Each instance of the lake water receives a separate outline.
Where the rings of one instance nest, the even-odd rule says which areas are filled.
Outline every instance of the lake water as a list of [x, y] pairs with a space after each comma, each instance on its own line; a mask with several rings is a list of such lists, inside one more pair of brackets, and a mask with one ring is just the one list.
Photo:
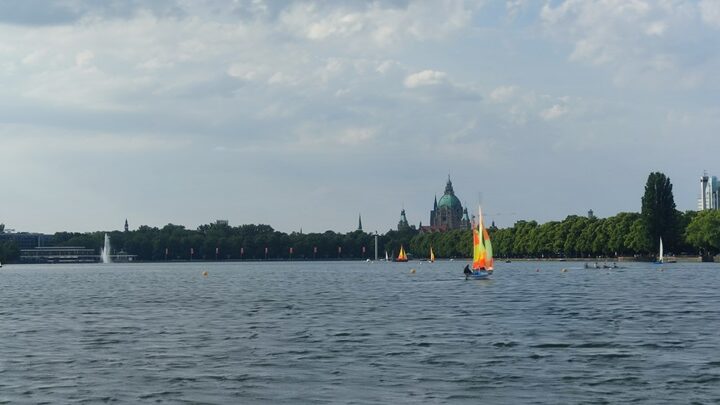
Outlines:
[[462, 276], [463, 261], [427, 263], [215, 263], [5, 266], [0, 271], [0, 403], [156, 402], [217, 403], [344, 403], [365, 404], [388, 403], [649, 403], [719, 403], [720, 396], [720, 264], [623, 264], [627, 268], [607, 270], [583, 269], [581, 263], [498, 263], [492, 281], [465, 281]]

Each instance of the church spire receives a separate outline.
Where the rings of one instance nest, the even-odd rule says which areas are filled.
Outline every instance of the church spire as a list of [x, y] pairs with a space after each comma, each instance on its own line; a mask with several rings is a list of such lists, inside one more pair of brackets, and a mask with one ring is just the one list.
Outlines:
[[356, 230], [360, 231], [364, 230], [362, 229], [362, 225], [361, 214], [359, 214], [358, 223], [358, 229]]
[[437, 210], [437, 197], [435, 194], [434, 203], [433, 210]]
[[127, 219], [127, 217], [124, 224], [124, 231], [127, 232], [129, 231], [129, 227]]
[[449, 175], [448, 174], [448, 179], [444, 193], [447, 195], [454, 195], [454, 192], [451, 180]]

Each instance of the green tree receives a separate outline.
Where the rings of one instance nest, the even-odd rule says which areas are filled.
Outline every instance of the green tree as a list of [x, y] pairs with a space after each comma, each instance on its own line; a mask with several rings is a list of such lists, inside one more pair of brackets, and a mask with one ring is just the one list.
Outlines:
[[696, 248], [704, 255], [717, 254], [720, 250], [720, 211], [714, 210], [708, 210], [700, 212], [692, 218], [685, 232], [685, 238], [689, 244]]
[[679, 241], [678, 222], [678, 214], [675, 204], [670, 179], [660, 172], [654, 172], [649, 175], [645, 188], [645, 192], [642, 198], [641, 214], [643, 221], [645, 240], [640, 240], [636, 241], [640, 247], [647, 251], [654, 251], [661, 237], [667, 250], [672, 251], [676, 246]]
[[17, 245], [14, 241], [4, 241], [0, 243], [0, 263], [4, 263], [13, 262], [17, 261], [20, 257], [20, 251]]

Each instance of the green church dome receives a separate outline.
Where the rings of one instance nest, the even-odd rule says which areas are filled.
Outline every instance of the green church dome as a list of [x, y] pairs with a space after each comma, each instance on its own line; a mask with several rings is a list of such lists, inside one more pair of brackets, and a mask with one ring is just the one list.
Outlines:
[[461, 203], [459, 199], [453, 194], [446, 194], [442, 196], [438, 202], [438, 208], [446, 206], [451, 208], [460, 207], [461, 207]]

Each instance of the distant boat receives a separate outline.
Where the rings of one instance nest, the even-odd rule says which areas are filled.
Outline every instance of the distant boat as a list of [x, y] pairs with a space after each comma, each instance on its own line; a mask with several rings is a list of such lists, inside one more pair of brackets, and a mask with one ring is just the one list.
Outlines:
[[390, 260], [389, 259], [388, 253], [389, 252], [385, 251], [385, 260], [386, 262]]
[[482, 214], [480, 206], [477, 226], [473, 226], [472, 232], [473, 238], [473, 253], [472, 272], [466, 276], [466, 279], [471, 277], [474, 279], [487, 279], [493, 270], [493, 265], [492, 246], [489, 235], [482, 222]]
[[432, 247], [430, 247], [430, 258], [429, 260], [431, 263], [435, 261], [435, 257]]
[[395, 261], [400, 262], [407, 262], [408, 260], [407, 256], [404, 250], [404, 248], [401, 244], [400, 252], [398, 256], [395, 260]]
[[657, 261], [654, 263], [659, 264], [663, 264], [664, 262], [664, 257], [663, 244], [662, 237], [660, 237], [659, 242], [659, 252]]
[[658, 264], [671, 263], [676, 263], [676, 260], [672, 257], [664, 258], [664, 253], [662, 237], [660, 237], [659, 244], [659, 249], [658, 260], [654, 263]]

